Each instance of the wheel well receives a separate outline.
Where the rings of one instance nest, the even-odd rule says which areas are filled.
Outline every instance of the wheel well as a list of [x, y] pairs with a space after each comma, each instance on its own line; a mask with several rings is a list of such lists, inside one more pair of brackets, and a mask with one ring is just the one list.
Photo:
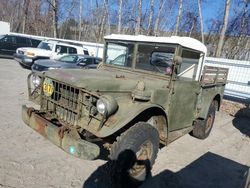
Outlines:
[[167, 128], [168, 122], [166, 114], [161, 108], [156, 107], [152, 107], [145, 110], [139, 114], [126, 125], [121, 129], [117, 132], [116, 131], [115, 135], [118, 136], [124, 132], [132, 126], [139, 122], [147, 122], [151, 117], [155, 117], [156, 120], [153, 121], [157, 123], [154, 125], [153, 125], [157, 130], [159, 134], [161, 141], [165, 142], [167, 138]]
[[218, 106], [216, 108], [217, 111], [219, 111], [221, 103], [221, 97], [218, 93], [214, 98], [213, 101], [217, 101], [218, 102]]

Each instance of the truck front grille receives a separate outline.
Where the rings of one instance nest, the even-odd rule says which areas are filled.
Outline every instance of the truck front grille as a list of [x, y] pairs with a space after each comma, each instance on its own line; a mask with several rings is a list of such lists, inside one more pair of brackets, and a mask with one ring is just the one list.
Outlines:
[[70, 85], [53, 80], [53, 85], [54, 89], [52, 95], [50, 96], [45, 95], [42, 91], [42, 96], [41, 109], [46, 112], [56, 116], [56, 118], [70, 125], [77, 125], [77, 122], [80, 117], [86, 115], [91, 115], [86, 113], [87, 109], [91, 109], [88, 107], [94, 107], [96, 102], [96, 98], [78, 88], [70, 86]]

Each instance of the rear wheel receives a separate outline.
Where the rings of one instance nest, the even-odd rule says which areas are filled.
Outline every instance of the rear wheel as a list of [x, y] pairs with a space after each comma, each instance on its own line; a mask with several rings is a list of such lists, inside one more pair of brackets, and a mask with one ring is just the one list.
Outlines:
[[127, 150], [129, 150], [133, 152], [136, 158], [130, 169], [127, 169], [129, 173], [130, 176], [136, 180], [141, 181], [145, 180], [147, 176], [147, 171], [150, 170], [155, 161], [158, 152], [159, 142], [159, 136], [157, 130], [149, 124], [144, 122], [139, 122], [130, 128], [119, 137], [118, 136], [117, 140], [112, 146], [110, 154], [110, 159], [115, 160], [119, 159], [119, 154]]
[[201, 119], [196, 120], [193, 131], [192, 130], [192, 135], [197, 138], [202, 139], [203, 139], [207, 138], [210, 133], [214, 123], [216, 108], [218, 106], [218, 102], [217, 101], [213, 101], [210, 106], [208, 112], [207, 116], [205, 120], [199, 120]]

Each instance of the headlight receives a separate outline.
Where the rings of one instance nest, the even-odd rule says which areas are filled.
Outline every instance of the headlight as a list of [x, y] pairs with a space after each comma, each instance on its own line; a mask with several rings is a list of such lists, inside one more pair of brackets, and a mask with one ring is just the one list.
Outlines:
[[99, 113], [104, 114], [106, 110], [106, 106], [104, 102], [100, 99], [97, 101], [97, 109]]
[[112, 96], [106, 95], [102, 95], [104, 96], [101, 96], [99, 100], [98, 99], [96, 106], [97, 104], [97, 108], [98, 112], [106, 116], [110, 116], [112, 114], [117, 110], [118, 106], [117, 102]]
[[60, 69], [59, 68], [59, 67], [49, 67], [48, 70]]
[[35, 87], [38, 87], [41, 83], [41, 78], [37, 75], [33, 75], [32, 78], [32, 82]]
[[36, 55], [32, 52], [28, 52], [25, 54], [29, 57], [34, 57]]

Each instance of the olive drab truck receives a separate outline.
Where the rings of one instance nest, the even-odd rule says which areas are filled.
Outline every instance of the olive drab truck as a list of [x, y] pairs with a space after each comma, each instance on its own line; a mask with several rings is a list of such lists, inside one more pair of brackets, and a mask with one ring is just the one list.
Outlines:
[[[227, 78], [228, 69], [208, 66], [204, 64], [207, 50], [204, 44], [195, 39], [187, 37], [162, 37], [119, 35], [110, 35], [105, 37], [105, 43], [103, 61], [97, 69], [81, 69], [53, 70], [41, 73], [31, 73], [28, 77], [28, 87], [29, 99], [40, 106], [37, 110], [32, 107], [22, 106], [22, 118], [25, 123], [56, 145], [68, 153], [80, 158], [90, 160], [98, 158], [102, 151], [109, 151], [109, 159], [116, 160], [121, 152], [128, 149], [134, 152], [138, 160], [142, 161], [149, 160], [152, 167], [156, 158], [160, 143], [166, 145], [185, 134], [189, 133], [200, 139], [205, 139], [209, 134], [213, 126], [215, 116], [220, 107]], [[145, 165], [141, 163], [135, 163], [129, 174], [134, 178], [140, 180], [145, 179]]]

